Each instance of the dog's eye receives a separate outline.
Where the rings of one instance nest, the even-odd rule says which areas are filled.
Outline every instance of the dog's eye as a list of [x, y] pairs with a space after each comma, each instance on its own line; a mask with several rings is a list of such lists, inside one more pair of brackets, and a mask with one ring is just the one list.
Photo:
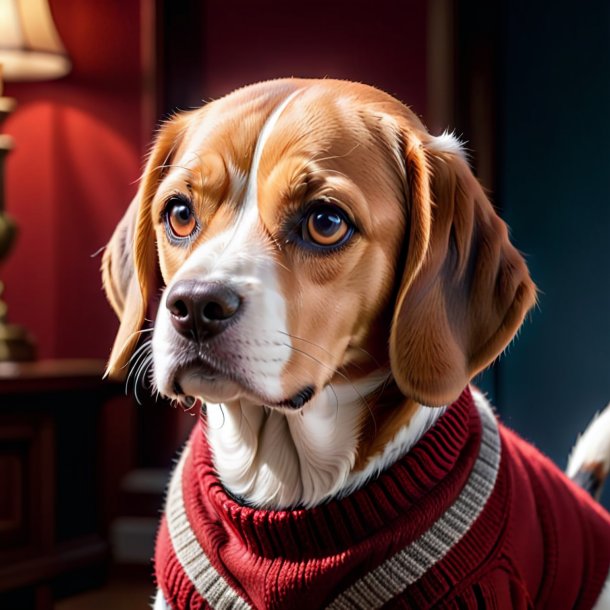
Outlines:
[[173, 237], [180, 239], [189, 237], [197, 229], [197, 221], [189, 203], [180, 197], [172, 197], [168, 202], [165, 209], [166, 224]]
[[337, 207], [327, 203], [320, 203], [312, 208], [305, 218], [302, 225], [302, 239], [321, 247], [337, 246], [346, 242], [351, 236], [353, 232], [353, 227], [346, 217], [343, 211]]

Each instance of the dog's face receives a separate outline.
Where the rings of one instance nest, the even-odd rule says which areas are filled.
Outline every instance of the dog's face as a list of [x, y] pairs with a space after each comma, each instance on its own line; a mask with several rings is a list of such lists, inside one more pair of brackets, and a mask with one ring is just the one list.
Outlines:
[[142, 324], [157, 264], [165, 285], [156, 317], [153, 342], [154, 379], [161, 394], [182, 400], [197, 396], [214, 403], [240, 400], [283, 408], [300, 408], [331, 383], [344, 378], [352, 382], [376, 370], [391, 372], [404, 395], [428, 405], [442, 405], [456, 398], [471, 377], [489, 363], [508, 343], [534, 300], [535, 291], [521, 257], [508, 242], [506, 229], [476, 182], [454, 141], [450, 137], [432, 138], [408, 108], [374, 88], [345, 82], [288, 80], [253, 85], [175, 119], [163, 127], [148, 162], [139, 192], [116, 231], [104, 257], [104, 283], [111, 302], [122, 321], [108, 369], [115, 374], [127, 363]]
[[[404, 228], [399, 167], [384, 162], [387, 151], [378, 136], [375, 116], [351, 117], [334, 101], [331, 91], [291, 91], [285, 86], [260, 88], [256, 97], [246, 94], [205, 109], [186, 132], [150, 205], [163, 277], [168, 288], [163, 294], [153, 340], [156, 382], [163, 394], [201, 396], [218, 403], [243, 397], [269, 405], [300, 406], [331, 380], [337, 369], [360, 361], [367, 368], [382, 354], [367, 332], [392, 290], [392, 267], [400, 249]], [[364, 359], [362, 349], [374, 352]]]

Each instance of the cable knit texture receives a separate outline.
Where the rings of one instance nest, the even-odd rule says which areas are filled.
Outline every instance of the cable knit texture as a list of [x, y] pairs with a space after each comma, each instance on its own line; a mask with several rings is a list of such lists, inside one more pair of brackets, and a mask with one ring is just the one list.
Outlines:
[[490, 608], [511, 610], [524, 608], [591, 609], [598, 596], [610, 568], [610, 516], [562, 474], [547, 458], [497, 423], [491, 412], [479, 412], [468, 388], [407, 455], [369, 484], [347, 497], [309, 510], [269, 511], [242, 506], [228, 495], [216, 476], [203, 424], [196, 427], [177, 467], [169, 489], [166, 510], [158, 535], [155, 563], [157, 582], [172, 609], [204, 608], [311, 609], [320, 608]]

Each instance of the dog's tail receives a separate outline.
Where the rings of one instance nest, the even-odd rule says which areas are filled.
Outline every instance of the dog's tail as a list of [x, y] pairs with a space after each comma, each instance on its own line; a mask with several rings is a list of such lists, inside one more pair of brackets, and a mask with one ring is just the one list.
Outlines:
[[569, 457], [566, 473], [572, 480], [587, 491], [596, 499], [600, 498], [604, 482], [610, 469], [610, 403], [604, 410], [595, 416], [585, 431], [578, 439]]

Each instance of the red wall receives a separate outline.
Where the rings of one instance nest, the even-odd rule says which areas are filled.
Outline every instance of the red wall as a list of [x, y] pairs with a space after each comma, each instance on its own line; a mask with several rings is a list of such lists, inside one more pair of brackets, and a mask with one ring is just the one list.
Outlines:
[[0, 269], [0, 276], [5, 282], [10, 321], [25, 325], [36, 336], [40, 357], [107, 357], [117, 324], [102, 294], [99, 270], [100, 256], [92, 257], [106, 242], [136, 188], [141, 156], [140, 27], [139, 3], [135, 0], [49, 0], [57, 28], [73, 63], [71, 74], [61, 80], [42, 83], [6, 83], [5, 94], [16, 98], [19, 105], [2, 130], [15, 138], [15, 149], [7, 160], [7, 209], [19, 224], [20, 234], [13, 252]]
[[360, 81], [377, 86], [396, 96], [422, 115], [426, 108], [426, 48], [427, 0], [310, 0], [300, 3], [275, 0], [209, 0], [205, 3], [202, 39], [204, 68], [205, 98], [217, 97], [249, 82], [284, 76], [319, 77], [333, 77]]

